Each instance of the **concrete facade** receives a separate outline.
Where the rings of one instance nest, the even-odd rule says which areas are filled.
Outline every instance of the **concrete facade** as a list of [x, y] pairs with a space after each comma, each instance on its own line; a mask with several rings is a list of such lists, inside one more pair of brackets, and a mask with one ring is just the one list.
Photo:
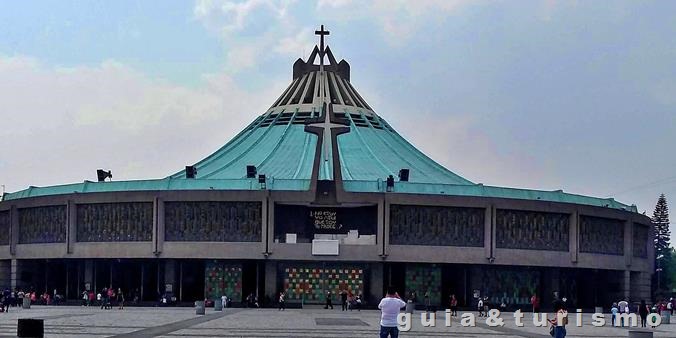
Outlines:
[[[12, 222], [12, 233], [10, 245], [0, 246], [0, 280], [9, 281], [8, 286], [20, 286], [19, 279], [25, 260], [55, 259], [84, 259], [84, 283], [93, 283], [92, 259], [161, 259], [165, 262], [164, 279], [166, 284], [177, 284], [177, 269], [175, 259], [207, 259], [250, 260], [264, 262], [265, 292], [270, 295], [278, 287], [276, 262], [370, 262], [370, 292], [374, 294], [382, 293], [382, 284], [387, 281], [382, 274], [382, 263], [416, 263], [465, 264], [496, 266], [550, 267], [581, 269], [598, 269], [616, 271], [621, 275], [621, 295], [635, 299], [650, 299], [650, 275], [653, 270], [654, 253], [649, 242], [648, 257], [639, 259], [633, 255], [632, 224], [651, 224], [646, 216], [626, 211], [582, 205], [548, 202], [453, 196], [440, 196], [386, 193], [349, 193], [338, 191], [336, 196], [338, 204], [369, 203], [378, 205], [377, 245], [341, 245], [339, 256], [312, 256], [310, 244], [273, 243], [275, 203], [305, 203], [315, 200], [313, 194], [305, 192], [260, 191], [130, 192], [59, 195], [6, 201], [0, 204], [0, 210], [10, 210]], [[163, 205], [165, 201], [261, 201], [263, 207], [262, 240], [258, 242], [237, 243], [201, 242], [167, 242], [163, 240], [164, 228]], [[483, 208], [486, 212], [484, 247], [404, 245], [389, 244], [389, 208], [391, 204], [467, 207]], [[112, 203], [122, 201], [152, 201], [155, 212], [153, 236], [151, 242], [78, 242], [74, 235], [77, 219], [75, 206], [79, 203]], [[495, 208], [566, 213], [570, 215], [570, 237], [569, 252], [495, 248]], [[17, 235], [18, 223], [18, 209], [42, 205], [66, 205], [68, 209], [67, 243], [19, 244]], [[579, 252], [579, 214], [624, 220], [624, 255], [620, 256]]]

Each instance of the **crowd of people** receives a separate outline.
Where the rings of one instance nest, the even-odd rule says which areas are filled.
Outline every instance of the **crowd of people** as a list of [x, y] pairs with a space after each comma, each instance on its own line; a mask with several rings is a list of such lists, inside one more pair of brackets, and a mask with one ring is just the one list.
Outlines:
[[[108, 310], [113, 308], [114, 301], [120, 311], [124, 308], [125, 296], [121, 288], [115, 289], [111, 287], [109, 288], [104, 288], [98, 293], [94, 296], [94, 291], [90, 290], [84, 290], [81, 294], [82, 306], [100, 306], [101, 309], [106, 309]], [[138, 300], [136, 296], [134, 302]]]
[[24, 299], [29, 299], [30, 304], [51, 305], [59, 305], [64, 301], [64, 297], [54, 289], [52, 293], [46, 291], [40, 295], [33, 289], [29, 289], [27, 292], [19, 288], [11, 290], [9, 288], [5, 288], [0, 295], [0, 312], [8, 312], [11, 307], [17, 307], [22, 306]]
[[[355, 310], [360, 311], [362, 306], [363, 300], [362, 294], [354, 295], [350, 290], [344, 289], [339, 292], [339, 296], [341, 303], [341, 311], [350, 311]], [[324, 309], [333, 309], [333, 294], [331, 291], [327, 291], [325, 295], [325, 300]], [[286, 291], [280, 291], [278, 295], [278, 300], [279, 310], [284, 310], [286, 307]], [[258, 307], [258, 304], [255, 305]]]
[[[641, 324], [640, 322], [641, 327], [647, 327], [647, 316], [651, 313], [661, 314], [667, 311], [670, 315], [674, 315], [674, 311], [676, 310], [676, 299], [672, 297], [668, 300], [665, 299], [656, 301], [652, 307], [647, 304], [645, 300], [641, 300], [641, 302], [632, 306], [627, 300], [623, 299], [617, 302], [614, 302], [611, 306], [611, 319], [612, 325], [615, 325], [618, 320], [618, 314], [627, 313], [636, 313], [640, 318]], [[627, 323], [619, 322], [618, 325], [623, 326], [627, 325]]]

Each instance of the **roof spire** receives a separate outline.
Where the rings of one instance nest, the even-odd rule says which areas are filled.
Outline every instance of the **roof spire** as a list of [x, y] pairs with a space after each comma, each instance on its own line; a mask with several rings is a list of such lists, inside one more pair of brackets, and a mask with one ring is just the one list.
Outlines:
[[324, 30], [324, 25], [321, 25], [320, 30], [316, 31], [315, 30], [315, 34], [320, 36], [320, 48], [319, 52], [320, 60], [320, 67], [323, 67], [324, 55], [325, 55], [324, 38], [325, 35], [329, 35], [331, 33], [327, 30]]

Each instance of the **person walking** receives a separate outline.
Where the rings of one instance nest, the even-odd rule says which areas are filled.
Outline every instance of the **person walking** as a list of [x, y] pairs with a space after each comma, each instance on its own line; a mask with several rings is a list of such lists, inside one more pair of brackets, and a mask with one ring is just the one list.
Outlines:
[[347, 301], [348, 295], [346, 290], [343, 290], [341, 293], [341, 311], [347, 311], [348, 305]]
[[13, 289], [12, 290], [10, 296], [10, 306], [15, 306], [16, 302], [17, 293], [15, 288]]
[[115, 298], [115, 294], [114, 290], [111, 285], [111, 287], [107, 289], [107, 296], [106, 298], [107, 302], [106, 306], [107, 305], [106, 309], [112, 309], [112, 302]]
[[324, 309], [333, 309], [332, 300], [332, 296], [331, 291], [327, 291], [326, 294], [326, 301]]
[[431, 310], [430, 297], [429, 291], [426, 291], [424, 294], [424, 300], [426, 308], [426, 311], [429, 312]]
[[479, 317], [483, 317], [484, 315], [484, 302], [482, 298], [480, 297], [477, 304], [477, 308], [479, 313]]
[[646, 300], [641, 300], [641, 302], [638, 310], [640, 318], [641, 318], [641, 327], [646, 327], [647, 319], [647, 317], [650, 311], [645, 301]]
[[458, 302], [456, 297], [453, 293], [450, 297], [450, 308], [452, 313], [451, 314], [452, 317], [457, 317], [457, 304]]
[[125, 300], [124, 295], [121, 289], [122, 288], [118, 288], [117, 294], [117, 298], [118, 308], [120, 310], [124, 309], [124, 302]]
[[285, 294], [283, 290], [279, 295], [279, 306], [278, 310], [285, 310]]
[[617, 319], [617, 315], [619, 311], [618, 305], [617, 303], [613, 303], [611, 309], [611, 325], [614, 327]]
[[26, 297], [26, 293], [21, 289], [20, 288], [17, 294], [16, 305], [18, 307], [22, 306], [24, 297]]
[[97, 299], [100, 303], [100, 309], [104, 309], [106, 303], [105, 298], [107, 294], [107, 289], [105, 288], [104, 287], [98, 295], [97, 293]]
[[[554, 338], [565, 338], [567, 333], [566, 330], [566, 326], [568, 323], [567, 313], [564, 302], [559, 300], [555, 300], [554, 305], [555, 314], [554, 318], [549, 320], [550, 324], [554, 327], [552, 329]], [[561, 317], [561, 320], [558, 318]]]
[[530, 301], [531, 301], [533, 313], [539, 313], [540, 311], [540, 302], [536, 294], [533, 294]]
[[398, 338], [399, 331], [397, 324], [397, 317], [402, 307], [406, 307], [406, 304], [400, 297], [393, 287], [389, 286], [387, 289], [385, 297], [379, 303], [378, 307], [381, 311], [380, 330], [380, 338]]

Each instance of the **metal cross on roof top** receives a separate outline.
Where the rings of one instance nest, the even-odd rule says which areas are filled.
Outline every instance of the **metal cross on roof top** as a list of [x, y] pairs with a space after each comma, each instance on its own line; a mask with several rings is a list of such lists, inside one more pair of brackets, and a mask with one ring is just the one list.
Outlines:
[[320, 58], [320, 65], [323, 66], [323, 60], [325, 52], [324, 43], [324, 36], [326, 35], [330, 35], [330, 32], [324, 29], [324, 25], [321, 25], [320, 30], [316, 31], [315, 30], [315, 34], [320, 36], [320, 48], [319, 52]]

